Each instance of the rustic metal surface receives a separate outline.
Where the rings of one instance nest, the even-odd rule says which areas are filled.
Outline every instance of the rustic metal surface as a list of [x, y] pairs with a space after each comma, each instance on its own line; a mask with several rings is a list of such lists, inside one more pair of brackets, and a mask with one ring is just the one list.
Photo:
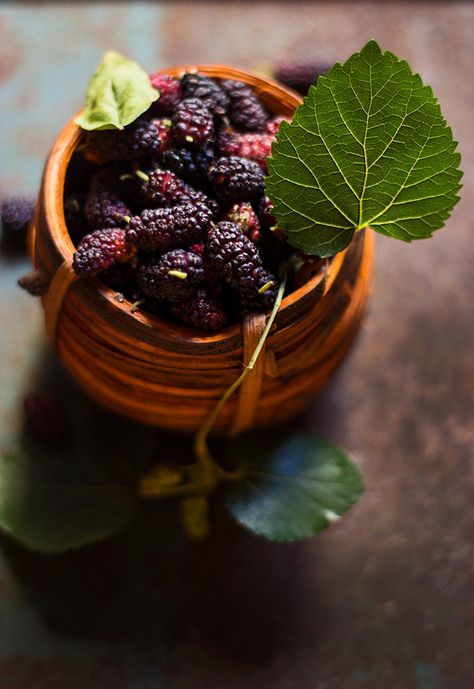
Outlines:
[[[134, 56], [149, 68], [181, 62], [223, 62], [253, 68], [286, 53], [312, 54], [326, 61], [345, 58], [371, 37], [407, 59], [433, 86], [462, 149], [465, 173], [463, 199], [446, 228], [431, 240], [410, 246], [383, 239], [378, 240], [375, 291], [370, 314], [350, 359], [301, 423], [338, 441], [360, 464], [369, 490], [356, 508], [337, 525], [313, 541], [297, 545], [271, 545], [242, 533], [229, 521], [219, 520], [211, 539], [198, 547], [136, 529], [111, 542], [69, 555], [45, 557], [25, 552], [2, 537], [0, 555], [0, 689], [261, 689], [470, 689], [474, 684], [472, 658], [474, 609], [473, 486], [474, 293], [473, 191], [472, 70], [474, 7], [471, 3], [290, 3], [46, 4], [17, 2], [0, 6], [1, 194], [18, 188], [34, 190], [40, 176], [42, 161], [59, 127], [78, 106], [89, 75], [104, 49], [112, 46]], [[2, 260], [0, 267], [0, 445], [14, 432], [22, 390], [27, 388], [42, 330], [39, 304], [16, 289], [15, 279], [26, 268], [21, 262]]]

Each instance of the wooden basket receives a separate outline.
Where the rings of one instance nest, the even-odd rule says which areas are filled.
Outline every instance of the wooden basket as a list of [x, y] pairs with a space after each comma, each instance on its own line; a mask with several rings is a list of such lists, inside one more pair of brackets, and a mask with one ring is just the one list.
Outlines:
[[[216, 334], [211, 334], [175, 324], [142, 311], [130, 312], [131, 304], [127, 301], [120, 303], [113, 298], [114, 291], [99, 280], [77, 280], [71, 266], [75, 248], [67, 231], [63, 209], [63, 189], [68, 163], [81, 137], [81, 132], [71, 119], [56, 140], [46, 164], [35, 217], [30, 234], [31, 253], [35, 266], [51, 280], [47, 294], [43, 298], [47, 330], [61, 358], [81, 386], [97, 400], [114, 411], [145, 423], [185, 431], [195, 431], [251, 356], [265, 324], [265, 314], [254, 314]], [[358, 330], [370, 291], [373, 248], [371, 231], [359, 232], [348, 249], [335, 257], [330, 266], [284, 299], [257, 365], [238, 392], [226, 405], [214, 430], [232, 434], [244, 429], [277, 423], [303, 410], [314, 393], [319, 390], [346, 354]], [[297, 94], [274, 81], [224, 66], [195, 66], [200, 72], [214, 77], [239, 79], [250, 84], [271, 112], [291, 115], [302, 100]], [[173, 74], [190, 69], [188, 65], [168, 71]]]

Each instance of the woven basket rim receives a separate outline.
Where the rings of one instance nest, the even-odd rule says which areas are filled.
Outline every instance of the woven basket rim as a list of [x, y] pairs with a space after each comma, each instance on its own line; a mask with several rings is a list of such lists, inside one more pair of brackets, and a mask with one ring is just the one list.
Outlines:
[[[45, 204], [48, 223], [56, 249], [63, 261], [70, 262], [76, 248], [71, 238], [65, 221], [63, 196], [66, 173], [70, 160], [84, 133], [74, 122], [79, 112], [66, 123], [55, 142], [45, 167], [43, 191], [45, 199], [54, 199], [54, 202]], [[217, 332], [210, 333], [169, 321], [157, 315], [138, 310], [131, 313], [131, 302], [125, 298], [122, 303], [113, 298], [117, 291], [109, 287], [98, 278], [87, 281], [88, 287], [129, 316], [152, 328], [173, 331], [186, 339], [198, 340], [202, 342], [216, 342], [235, 337], [241, 328], [241, 323], [235, 323], [224, 328]], [[219, 78], [232, 78], [246, 82], [262, 97], [271, 90], [289, 105], [296, 108], [302, 101], [301, 96], [273, 79], [256, 75], [251, 72], [224, 65], [212, 65], [188, 64], [160, 70], [160, 72], [174, 75], [191, 70]], [[323, 269], [303, 285], [283, 298], [279, 311], [279, 317], [287, 309], [317, 289], [325, 275]], [[347, 249], [336, 256], [331, 269], [331, 280], [335, 279], [342, 265]]]

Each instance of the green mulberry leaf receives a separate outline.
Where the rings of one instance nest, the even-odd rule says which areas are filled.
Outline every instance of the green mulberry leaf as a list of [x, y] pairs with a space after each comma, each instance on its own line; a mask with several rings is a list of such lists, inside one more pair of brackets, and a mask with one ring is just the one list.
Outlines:
[[261, 434], [238, 438], [232, 445], [233, 458], [241, 463], [242, 480], [231, 488], [226, 497], [226, 504], [233, 517], [249, 531], [275, 541], [292, 541], [312, 537], [335, 521], [357, 501], [364, 489], [360, 475], [357, 469], [336, 446], [323, 439], [301, 434], [290, 436], [270, 436]]
[[108, 52], [91, 79], [88, 89], [85, 108], [75, 121], [77, 125], [86, 130], [122, 129], [127, 125], [134, 121], [149, 108], [151, 104], [159, 98], [159, 92], [152, 87], [148, 74], [135, 62], [114, 52]]
[[310, 253], [330, 257], [350, 244], [354, 231], [370, 226], [379, 233], [406, 241], [430, 237], [434, 231], [442, 227], [457, 202], [462, 173], [459, 169], [460, 155], [431, 88], [423, 84], [419, 75], [413, 74], [408, 64], [389, 52], [382, 53], [376, 42], [370, 40], [360, 53], [353, 54], [344, 65], [336, 64], [325, 77], [320, 77], [296, 112], [291, 123], [283, 122], [268, 162], [267, 192], [272, 201], [279, 228], [286, 233], [291, 244]]

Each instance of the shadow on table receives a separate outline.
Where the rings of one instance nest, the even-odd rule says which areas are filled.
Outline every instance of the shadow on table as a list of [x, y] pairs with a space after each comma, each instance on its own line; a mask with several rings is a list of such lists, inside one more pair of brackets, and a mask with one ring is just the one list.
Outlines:
[[[209, 539], [201, 543], [188, 542], [183, 536], [174, 500], [150, 501], [143, 504], [135, 521], [122, 533], [103, 542], [64, 554], [44, 555], [28, 551], [2, 536], [0, 544], [4, 555], [25, 596], [44, 622], [58, 635], [98, 641], [115, 642], [142, 649], [161, 647], [166, 663], [179, 662], [174, 656], [184, 645], [189, 649], [203, 648], [213, 657], [237, 659], [239, 663], [266, 664], [281, 648], [290, 649], [300, 623], [294, 613], [301, 605], [301, 562], [306, 544], [271, 544], [240, 529], [222, 509], [217, 498], [212, 506], [212, 533]], [[47, 354], [41, 361], [39, 378], [43, 387], [64, 389], [70, 399], [70, 381], [51, 355]], [[182, 436], [168, 434], [166, 442], [174, 447], [178, 462], [188, 446]], [[124, 420], [106, 413], [109, 427], [123, 429]], [[317, 590], [310, 603], [318, 616], [319, 604]], [[326, 624], [321, 618], [321, 629]]]

